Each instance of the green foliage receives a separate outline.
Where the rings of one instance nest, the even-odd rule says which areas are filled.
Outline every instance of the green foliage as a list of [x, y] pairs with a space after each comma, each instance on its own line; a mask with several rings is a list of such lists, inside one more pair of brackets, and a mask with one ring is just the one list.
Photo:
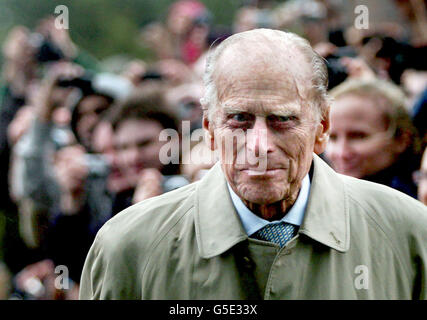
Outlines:
[[[11, 27], [17, 25], [24, 25], [30, 28], [36, 26], [38, 21], [46, 16], [54, 14], [55, 7], [59, 5], [66, 5], [69, 10], [69, 29], [71, 37], [77, 45], [99, 59], [114, 55], [126, 54], [128, 56], [145, 59], [151, 56], [149, 51], [138, 43], [138, 36], [140, 28], [148, 23], [156, 20], [165, 21], [169, 5], [175, 1], [171, 0], [63, 0], [59, 1], [53, 0], [0, 0], [0, 43], [2, 43]], [[235, 11], [244, 0], [203, 0], [214, 16], [214, 24], [231, 25]]]

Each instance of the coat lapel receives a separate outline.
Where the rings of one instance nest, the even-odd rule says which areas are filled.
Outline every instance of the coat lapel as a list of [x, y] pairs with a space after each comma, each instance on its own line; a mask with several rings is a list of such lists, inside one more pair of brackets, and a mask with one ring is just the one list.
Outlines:
[[345, 252], [349, 249], [350, 243], [350, 221], [348, 201], [346, 193], [346, 187], [338, 174], [334, 171], [322, 160], [316, 155], [314, 155], [314, 169], [309, 198], [303, 222], [299, 232], [306, 235], [319, 242], [341, 252]]
[[243, 240], [247, 239], [247, 235], [235, 210], [226, 185], [226, 181], [219, 162], [203, 177], [196, 189], [195, 210], [195, 227], [199, 253], [204, 258], [210, 258], [221, 254]]

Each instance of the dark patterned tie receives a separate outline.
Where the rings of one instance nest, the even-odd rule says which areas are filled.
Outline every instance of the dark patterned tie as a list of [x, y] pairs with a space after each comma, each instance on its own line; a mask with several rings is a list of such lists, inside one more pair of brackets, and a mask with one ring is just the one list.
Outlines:
[[282, 247], [285, 246], [288, 241], [294, 237], [296, 230], [296, 226], [285, 222], [274, 224], [269, 224], [256, 232], [251, 237], [261, 240], [272, 242], [278, 244]]

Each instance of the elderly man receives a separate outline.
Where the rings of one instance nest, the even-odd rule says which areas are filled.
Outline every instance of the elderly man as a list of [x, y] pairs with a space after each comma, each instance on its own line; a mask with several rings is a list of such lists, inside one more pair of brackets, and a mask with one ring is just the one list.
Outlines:
[[[80, 295], [81, 299], [412, 299], [427, 298], [427, 210], [421, 203], [387, 187], [337, 174], [315, 154], [322, 153], [328, 140], [329, 122], [329, 106], [326, 93], [327, 79], [325, 64], [305, 40], [291, 33], [261, 29], [236, 34], [221, 43], [211, 54], [207, 62], [205, 98], [201, 100], [205, 110], [203, 123], [209, 145], [213, 150], [224, 149], [223, 139], [239, 130], [245, 134], [245, 143], [234, 143], [231, 161], [226, 161], [227, 152], [222, 152], [220, 161], [198, 182], [166, 194], [139, 203], [127, 209], [107, 222], [98, 234], [85, 263]], [[258, 161], [236, 161], [242, 153], [255, 155]]]

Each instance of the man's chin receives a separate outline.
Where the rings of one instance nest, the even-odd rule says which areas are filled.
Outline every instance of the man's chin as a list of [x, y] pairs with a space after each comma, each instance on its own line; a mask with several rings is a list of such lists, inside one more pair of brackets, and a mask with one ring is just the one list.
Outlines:
[[268, 205], [283, 200], [283, 192], [279, 192], [274, 190], [269, 190], [265, 188], [250, 188], [250, 187], [242, 191], [239, 196], [245, 201], [248, 202], [259, 205]]

